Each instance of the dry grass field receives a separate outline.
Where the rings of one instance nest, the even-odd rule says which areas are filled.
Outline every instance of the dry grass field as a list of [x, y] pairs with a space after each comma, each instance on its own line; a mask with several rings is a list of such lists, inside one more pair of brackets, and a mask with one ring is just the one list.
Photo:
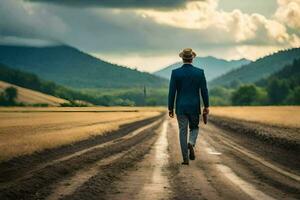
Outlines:
[[126, 107], [122, 106], [118, 107], [119, 106], [110, 107], [102, 106], [99, 106], [95, 107], [29, 107], [0, 107], [0, 112], [51, 112], [147, 112], [160, 111], [164, 112], [168, 108], [164, 107]]
[[296, 128], [300, 128], [300, 106], [259, 106], [255, 107], [211, 107], [211, 114], [217, 116], [226, 117], [248, 121], [268, 124], [280, 126]]
[[148, 118], [159, 115], [162, 109], [146, 108], [124, 108], [112, 107], [108, 108], [102, 107], [89, 107], [85, 108], [0, 108], [0, 160], [3, 161], [17, 156], [29, 154], [71, 143], [89, 138], [89, 137], [102, 134], [109, 131], [118, 129], [121, 125], [139, 120]]
[[47, 104], [53, 106], [58, 106], [62, 103], [68, 103], [68, 101], [64, 99], [59, 98], [49, 95], [39, 92], [21, 87], [8, 83], [1, 81], [0, 82], [0, 91], [2, 91], [6, 88], [12, 86], [18, 89], [18, 95], [17, 100], [18, 102], [22, 102], [26, 104], [37, 104], [42, 103]]

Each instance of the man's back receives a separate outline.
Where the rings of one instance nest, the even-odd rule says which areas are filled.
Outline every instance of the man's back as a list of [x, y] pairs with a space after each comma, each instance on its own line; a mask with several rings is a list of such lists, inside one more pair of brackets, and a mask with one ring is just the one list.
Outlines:
[[[203, 111], [204, 120], [208, 118], [206, 117], [209, 112], [209, 104], [208, 93], [205, 76], [203, 70], [195, 67], [191, 64], [193, 60], [196, 56], [196, 53], [190, 48], [185, 48], [179, 55], [182, 59], [185, 64], [181, 67], [172, 71], [169, 90], [168, 106], [169, 112], [169, 116], [174, 119], [174, 102], [176, 97], [176, 116], [178, 123], [179, 127], [180, 143], [183, 159], [182, 165], [189, 165], [189, 160], [195, 160], [195, 156], [194, 147], [196, 144], [196, 140], [198, 135], [200, 115], [201, 112], [200, 107], [200, 90], [203, 101], [205, 107]], [[190, 129], [188, 138], [188, 127]], [[189, 138], [189, 143], [186, 139]]]
[[205, 76], [203, 70], [195, 67], [190, 64], [185, 64], [179, 68], [172, 71], [169, 94], [169, 109], [173, 109], [174, 105], [175, 96], [176, 94], [176, 114], [200, 114], [200, 97], [199, 90], [200, 88], [203, 101], [205, 106], [208, 106], [208, 95]]

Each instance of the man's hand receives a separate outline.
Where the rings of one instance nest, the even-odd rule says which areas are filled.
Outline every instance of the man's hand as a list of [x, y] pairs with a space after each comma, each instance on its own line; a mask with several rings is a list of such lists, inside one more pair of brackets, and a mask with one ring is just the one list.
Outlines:
[[174, 111], [173, 110], [169, 110], [169, 117], [174, 118]]
[[209, 108], [207, 107], [206, 106], [203, 110], [203, 114], [208, 115], [209, 113]]

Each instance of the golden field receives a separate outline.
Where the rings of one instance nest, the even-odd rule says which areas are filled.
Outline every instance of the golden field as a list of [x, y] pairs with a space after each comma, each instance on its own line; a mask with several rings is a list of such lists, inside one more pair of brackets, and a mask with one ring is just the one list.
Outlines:
[[86, 139], [92, 136], [100, 135], [108, 131], [117, 130], [121, 125], [159, 115], [162, 109], [158, 108], [137, 108], [125, 107], [121, 108], [115, 107], [96, 107], [74, 108], [16, 108], [0, 108], [0, 159], [1, 161], [22, 155], [30, 154], [44, 150]]
[[210, 114], [217, 116], [227, 117], [235, 119], [239, 119], [247, 121], [256, 122], [274, 125], [281, 126], [296, 128], [300, 128], [300, 106], [246, 106], [244, 107], [212, 107], [210, 110]]

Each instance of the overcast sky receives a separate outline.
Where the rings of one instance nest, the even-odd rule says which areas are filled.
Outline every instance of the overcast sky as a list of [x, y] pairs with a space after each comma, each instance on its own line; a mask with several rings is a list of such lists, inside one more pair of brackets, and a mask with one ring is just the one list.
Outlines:
[[178, 54], [182, 48], [189, 47], [193, 48], [200, 57], [209, 55], [229, 60], [234, 59], [245, 58], [253, 60], [277, 50], [300, 46], [300, 0], [183, 0], [55, 0], [0, 0], [0, 44], [47, 45], [56, 45], [62, 43], [68, 44], [105, 60], [135, 68], [144, 71], [154, 71], [179, 60]]

